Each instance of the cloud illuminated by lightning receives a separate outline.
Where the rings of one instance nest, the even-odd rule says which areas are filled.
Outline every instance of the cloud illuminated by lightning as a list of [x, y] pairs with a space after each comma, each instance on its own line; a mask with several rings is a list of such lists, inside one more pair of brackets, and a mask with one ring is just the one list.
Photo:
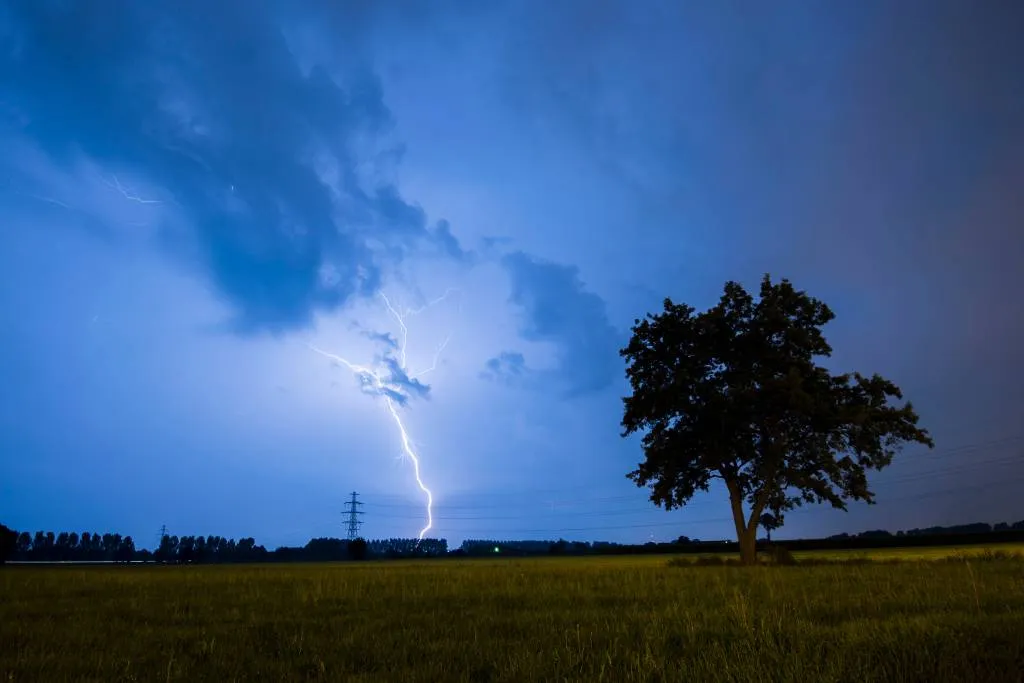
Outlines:
[[[426, 497], [426, 523], [417, 536], [421, 541], [433, 525], [433, 494], [423, 481], [421, 474], [421, 462], [399, 413], [399, 409], [414, 395], [427, 396], [430, 387], [419, 382], [418, 378], [435, 370], [440, 357], [450, 340], [450, 334], [436, 350], [431, 366], [417, 373], [409, 373], [407, 366], [407, 350], [409, 333], [407, 319], [424, 311], [448, 298], [456, 290], [450, 288], [441, 296], [416, 309], [407, 309], [400, 311], [393, 306], [390, 300], [383, 292], [379, 293], [389, 312], [398, 324], [401, 332], [397, 343], [387, 335], [376, 333], [366, 335], [379, 342], [384, 342], [388, 349], [374, 367], [353, 363], [338, 355], [330, 353], [310, 344], [309, 348], [318, 354], [342, 364], [356, 376], [364, 393], [383, 397], [387, 409], [398, 429], [402, 444], [403, 453], [412, 462], [417, 485]], [[389, 354], [392, 350], [397, 352], [398, 358], [394, 358]]]

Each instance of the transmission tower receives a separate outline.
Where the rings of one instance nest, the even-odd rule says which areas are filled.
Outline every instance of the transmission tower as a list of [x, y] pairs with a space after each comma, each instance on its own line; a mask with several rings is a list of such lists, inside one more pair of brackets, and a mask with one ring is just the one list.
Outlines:
[[357, 500], [358, 492], [351, 492], [351, 499], [345, 502], [345, 513], [347, 516], [347, 534], [348, 540], [354, 540], [359, 537], [359, 530], [362, 524], [362, 520], [358, 516], [365, 513], [357, 508], [364, 504]]

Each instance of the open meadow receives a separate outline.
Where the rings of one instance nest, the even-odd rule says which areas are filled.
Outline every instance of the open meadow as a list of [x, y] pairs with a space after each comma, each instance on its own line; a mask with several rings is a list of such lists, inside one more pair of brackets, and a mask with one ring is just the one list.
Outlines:
[[866, 550], [797, 551], [792, 554], [799, 560], [812, 562], [816, 560], [837, 560], [848, 561], [867, 560], [878, 561], [935, 560], [947, 558], [963, 558], [968, 559], [987, 556], [993, 553], [1002, 555], [1009, 554], [1015, 555], [1024, 560], [1024, 543], [994, 543], [990, 544], [974, 544], [966, 546], [934, 546], [872, 549]]
[[1024, 563], [984, 554], [969, 561], [908, 561], [903, 563], [754, 567], [670, 566], [666, 556], [367, 562], [321, 565], [207, 566], [9, 567], [0, 573], [0, 681], [225, 681], [264, 680], [405, 681], [1000, 681], [1024, 681]]

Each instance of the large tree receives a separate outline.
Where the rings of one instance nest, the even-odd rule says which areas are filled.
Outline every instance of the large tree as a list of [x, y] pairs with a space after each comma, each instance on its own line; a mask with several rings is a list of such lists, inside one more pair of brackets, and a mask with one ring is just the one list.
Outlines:
[[909, 402], [894, 406], [889, 399], [902, 400], [900, 388], [878, 375], [832, 374], [815, 360], [831, 356], [831, 349], [820, 329], [835, 317], [827, 305], [796, 289], [786, 279], [774, 284], [766, 274], [757, 300], [736, 282], [727, 282], [718, 304], [704, 312], [666, 298], [663, 312], [635, 321], [629, 345], [620, 352], [625, 359], [633, 394], [624, 398], [623, 437], [642, 432], [645, 460], [629, 476], [639, 487], [650, 486], [652, 502], [667, 509], [682, 507], [699, 491], [707, 491], [714, 480], [721, 480], [728, 492], [743, 563], [756, 563], [756, 534], [761, 515], [769, 511], [781, 525], [786, 511], [805, 503], [827, 503], [844, 510], [848, 500], [874, 501], [865, 473], [886, 467], [906, 442], [934, 445]]

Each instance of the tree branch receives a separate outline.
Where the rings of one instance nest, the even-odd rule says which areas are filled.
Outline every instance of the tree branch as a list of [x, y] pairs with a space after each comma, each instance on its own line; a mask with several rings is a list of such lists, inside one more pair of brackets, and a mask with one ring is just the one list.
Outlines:
[[767, 488], [762, 488], [756, 498], [746, 527], [748, 531], [752, 528], [757, 526], [761, 515], [768, 501], [769, 496]]

